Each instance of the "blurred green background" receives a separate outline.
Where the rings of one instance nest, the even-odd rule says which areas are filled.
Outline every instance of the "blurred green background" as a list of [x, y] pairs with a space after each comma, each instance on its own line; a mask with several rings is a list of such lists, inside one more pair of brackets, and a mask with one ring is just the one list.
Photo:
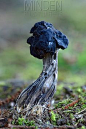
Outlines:
[[55, 28], [63, 32], [68, 37], [69, 41], [69, 45], [67, 49], [65, 50], [60, 50], [59, 53], [58, 61], [59, 69], [58, 68], [59, 72], [58, 81], [73, 82], [86, 83], [86, 30], [86, 0], [65, 0], [67, 1], [61, 0], [45, 0], [47, 1], [41, 0], [8, 0], [10, 1], [4, 0], [0, 0], [0, 81], [9, 79], [13, 78], [22, 79], [33, 80], [37, 78], [40, 74], [42, 70], [42, 60], [39, 60], [30, 55], [29, 49], [29, 45], [26, 43], [27, 39], [30, 35], [29, 32], [31, 28], [36, 22], [44, 20], [44, 21], [49, 22], [53, 24]]

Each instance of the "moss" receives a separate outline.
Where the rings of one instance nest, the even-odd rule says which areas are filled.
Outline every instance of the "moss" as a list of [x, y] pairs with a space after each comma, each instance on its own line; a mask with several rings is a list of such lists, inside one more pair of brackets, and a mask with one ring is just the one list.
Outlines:
[[81, 103], [85, 103], [86, 100], [80, 95], [79, 94], [79, 98]]
[[82, 88], [80, 87], [79, 89], [78, 86], [76, 91], [79, 93], [83, 92], [82, 91]]
[[74, 117], [73, 113], [70, 113], [70, 118], [73, 119]]
[[55, 108], [63, 108], [63, 106], [68, 104], [73, 101], [70, 99], [65, 99], [63, 100], [59, 102], [57, 102], [59, 103], [55, 105]]
[[54, 125], [56, 125], [56, 115], [53, 111], [49, 112], [51, 113], [51, 123]]
[[18, 125], [24, 125], [24, 123], [28, 122], [22, 117], [21, 119], [19, 116], [18, 121]]
[[15, 124], [15, 120], [13, 120], [12, 122], [13, 126]]
[[84, 126], [82, 126], [81, 129], [86, 129], [86, 127]]
[[[22, 125], [31, 126], [35, 126], [35, 122], [31, 120], [32, 121], [29, 121], [22, 117], [19, 117], [17, 121], [17, 125]], [[12, 124], [16, 124], [16, 121], [14, 120], [13, 119]]]

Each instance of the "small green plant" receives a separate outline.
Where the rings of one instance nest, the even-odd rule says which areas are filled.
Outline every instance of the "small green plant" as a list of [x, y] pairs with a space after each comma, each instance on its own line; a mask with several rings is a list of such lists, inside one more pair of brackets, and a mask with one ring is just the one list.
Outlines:
[[79, 98], [81, 102], [81, 103], [85, 103], [86, 100], [81, 96], [79, 94]]
[[80, 86], [79, 89], [78, 87], [76, 91], [79, 93], [83, 92], [82, 91], [82, 88]]
[[27, 121], [26, 125], [31, 126], [35, 126], [35, 122], [33, 121]]
[[73, 113], [70, 113], [70, 118], [73, 119], [74, 117]]
[[81, 129], [86, 129], [85, 126], [82, 126]]
[[18, 125], [22, 125], [27, 121], [22, 117], [21, 119], [19, 116], [18, 121]]
[[24, 125], [31, 126], [35, 126], [35, 122], [33, 121], [24, 120], [26, 119], [22, 117], [21, 119], [19, 116], [18, 121], [18, 125]]
[[15, 124], [15, 120], [13, 120], [12, 122], [13, 126]]
[[51, 113], [51, 122], [54, 124], [52, 125], [56, 125], [56, 115], [52, 110]]

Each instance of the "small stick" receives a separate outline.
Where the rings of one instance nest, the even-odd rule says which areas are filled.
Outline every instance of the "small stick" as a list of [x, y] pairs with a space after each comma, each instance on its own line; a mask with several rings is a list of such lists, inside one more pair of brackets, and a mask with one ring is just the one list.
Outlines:
[[8, 127], [12, 129], [15, 128], [28, 129], [35, 129], [35, 127], [31, 126], [27, 127], [29, 126], [25, 126], [21, 125], [23, 126], [17, 125], [8, 124]]
[[77, 103], [78, 103], [80, 99], [78, 99], [74, 101], [67, 105], [62, 108], [58, 108], [52, 111], [57, 111], [58, 112], [60, 110], [65, 109], [69, 109], [67, 108], [72, 107]]
[[86, 107], [85, 109], [75, 114], [76, 115], [83, 113], [86, 113]]
[[73, 107], [75, 104], [79, 102], [79, 99], [76, 100], [65, 106], [64, 105], [64, 109], [68, 109], [69, 107]]

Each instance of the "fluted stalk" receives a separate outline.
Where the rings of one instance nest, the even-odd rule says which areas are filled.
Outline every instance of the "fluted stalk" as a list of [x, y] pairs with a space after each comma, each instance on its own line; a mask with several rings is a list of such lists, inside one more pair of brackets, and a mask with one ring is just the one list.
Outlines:
[[25, 89], [22, 92], [18, 98], [16, 104], [17, 110], [18, 112], [22, 112], [25, 108], [26, 110], [27, 108], [28, 112], [32, 110], [35, 105], [39, 105], [43, 106], [44, 104], [45, 108], [51, 100], [54, 94], [57, 83], [57, 79], [58, 65], [58, 51], [57, 49], [54, 55], [49, 54], [51, 53], [45, 55], [44, 59], [43, 60], [43, 70], [38, 79], [33, 83]]

